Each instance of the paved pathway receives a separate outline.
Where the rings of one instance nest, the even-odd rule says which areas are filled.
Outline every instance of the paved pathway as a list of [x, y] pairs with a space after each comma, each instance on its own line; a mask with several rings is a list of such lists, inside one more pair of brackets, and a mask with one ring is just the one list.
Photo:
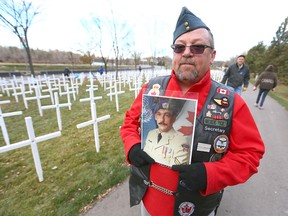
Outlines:
[[[253, 93], [252, 89], [251, 83], [248, 90], [241, 95], [248, 104], [257, 124], [265, 144], [266, 152], [259, 168], [259, 173], [253, 176], [244, 184], [226, 188], [217, 216], [224, 216], [288, 216], [288, 170], [287, 166], [288, 162], [288, 129], [288, 112], [275, 101], [271, 97], [267, 96], [264, 106], [264, 110], [260, 110], [253, 106], [257, 96], [258, 90]], [[125, 181], [92, 208], [84, 216], [100, 216], [104, 215], [123, 216], [140, 216], [140, 206], [129, 208], [128, 181]]]

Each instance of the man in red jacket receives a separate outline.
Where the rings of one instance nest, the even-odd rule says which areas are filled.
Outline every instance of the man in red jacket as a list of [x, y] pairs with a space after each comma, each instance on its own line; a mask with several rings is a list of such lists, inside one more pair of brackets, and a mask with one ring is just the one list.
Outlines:
[[[264, 145], [256, 125], [246, 104], [243, 100], [233, 89], [212, 81], [210, 77], [210, 67], [213, 63], [216, 54], [213, 36], [209, 28], [197, 17], [184, 6], [177, 22], [173, 37], [173, 69], [169, 78], [166, 82], [151, 80], [144, 86], [126, 114], [123, 125], [120, 130], [127, 160], [131, 165], [131, 175], [129, 183], [130, 199], [130, 206], [142, 203], [143, 210], [142, 215], [162, 216], [183, 215], [193, 215], [210, 216], [215, 215], [221, 200], [224, 187], [236, 185], [247, 181], [253, 174], [257, 173], [257, 168], [264, 153]], [[192, 146], [192, 162], [188, 165], [174, 165], [170, 168], [157, 163], [145, 152], [141, 148], [141, 136], [139, 132], [141, 124], [142, 95], [152, 89], [151, 83], [157, 83], [165, 96], [176, 96], [189, 99], [193, 95], [198, 94], [197, 118]]]

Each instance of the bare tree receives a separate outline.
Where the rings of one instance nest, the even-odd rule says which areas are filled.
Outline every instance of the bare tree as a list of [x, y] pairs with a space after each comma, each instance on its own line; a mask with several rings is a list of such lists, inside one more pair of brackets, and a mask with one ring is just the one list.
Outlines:
[[124, 49], [124, 46], [129, 46], [129, 43], [127, 43], [127, 40], [131, 33], [131, 30], [128, 26], [127, 28], [127, 23], [125, 22], [120, 23], [118, 18], [117, 21], [114, 16], [113, 10], [111, 8], [112, 21], [111, 25], [112, 25], [111, 31], [113, 44], [113, 48], [115, 57], [116, 73], [116, 79], [118, 79], [118, 69], [119, 63], [120, 51], [118, 50]]
[[136, 71], [137, 69], [137, 65], [140, 65], [141, 63], [141, 53], [136, 51], [134, 51], [131, 53], [135, 69]]
[[94, 44], [88, 46], [91, 50], [94, 49], [98, 50], [100, 53], [102, 62], [104, 63], [105, 73], [107, 73], [108, 67], [107, 67], [109, 60], [109, 56], [104, 56], [103, 47], [103, 39], [102, 41], [103, 34], [103, 30], [102, 26], [105, 26], [105, 20], [103, 20], [98, 17], [91, 17], [93, 18], [89, 21], [85, 20], [81, 20], [82, 25], [91, 37], [91, 41], [94, 41], [90, 44]]
[[4, 26], [6, 28], [13, 32], [19, 39], [24, 48], [27, 55], [27, 58], [30, 70], [32, 75], [35, 76], [31, 53], [28, 41], [28, 30], [31, 25], [33, 20], [35, 16], [39, 14], [39, 7], [35, 8], [33, 7], [32, 2], [33, 1], [29, 2], [24, 0], [1, 0], [0, 3], [0, 20]]
[[[131, 32], [131, 28], [127, 27], [127, 21], [121, 22], [119, 18], [115, 19], [113, 11], [111, 8], [111, 17], [108, 16], [104, 17], [94, 17], [90, 20], [81, 20], [82, 25], [87, 31], [90, 36], [91, 36], [93, 41], [97, 48], [97, 51], [100, 52], [102, 61], [105, 66], [105, 70], [107, 73], [107, 66], [108, 62], [112, 62], [112, 64], [116, 66], [116, 78], [118, 78], [118, 68], [121, 56], [124, 60], [124, 55], [129, 53], [128, 46], [129, 48], [129, 43], [127, 43], [129, 37]], [[114, 53], [115, 59], [109, 60], [109, 54], [112, 49]], [[111, 41], [106, 37], [109, 33], [111, 36]], [[107, 44], [111, 47], [107, 49]]]

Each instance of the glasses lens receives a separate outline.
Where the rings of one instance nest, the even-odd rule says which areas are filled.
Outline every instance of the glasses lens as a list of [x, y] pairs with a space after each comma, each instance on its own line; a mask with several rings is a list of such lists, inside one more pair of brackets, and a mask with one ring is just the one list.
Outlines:
[[183, 53], [184, 52], [186, 47], [184, 45], [176, 44], [171, 46], [173, 47], [171, 48], [173, 48], [175, 53]]
[[191, 45], [190, 48], [191, 53], [196, 54], [202, 54], [204, 52], [205, 48], [205, 46], [203, 45]]
[[[190, 48], [190, 52], [194, 54], [202, 54], [207, 46], [203, 45], [189, 45], [191, 46], [187, 46], [188, 47]], [[186, 47], [185, 45], [179, 44], [174, 44], [171, 46], [175, 53], [180, 54], [184, 52], [186, 48]]]

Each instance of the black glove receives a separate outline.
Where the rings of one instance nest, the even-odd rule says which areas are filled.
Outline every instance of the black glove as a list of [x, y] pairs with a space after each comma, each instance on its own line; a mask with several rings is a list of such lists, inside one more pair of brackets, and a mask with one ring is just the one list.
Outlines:
[[193, 163], [189, 165], [174, 165], [172, 166], [172, 170], [177, 171], [179, 171], [179, 181], [180, 185], [181, 185], [189, 190], [193, 191], [197, 191], [206, 189], [207, 181], [207, 175], [205, 165], [202, 163]]
[[141, 144], [137, 143], [131, 148], [128, 154], [128, 158], [131, 163], [137, 167], [138, 167], [149, 164], [155, 163], [154, 159], [149, 156], [146, 152], [141, 149]]

